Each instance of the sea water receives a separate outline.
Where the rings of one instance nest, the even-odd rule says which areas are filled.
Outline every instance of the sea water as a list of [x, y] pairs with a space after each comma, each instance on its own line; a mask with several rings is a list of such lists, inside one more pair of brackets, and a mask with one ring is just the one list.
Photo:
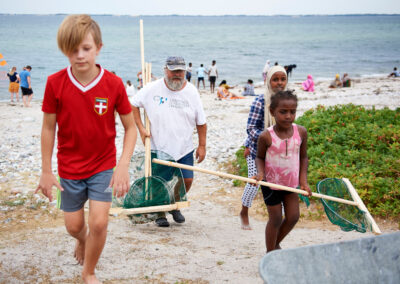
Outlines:
[[[387, 75], [392, 71], [394, 66], [400, 67], [400, 15], [358, 15], [336, 16], [147, 16], [143, 17], [125, 16], [97, 15], [93, 17], [101, 27], [104, 45], [97, 60], [104, 68], [115, 72], [123, 81], [130, 80], [137, 86], [137, 74], [141, 69], [139, 26], [139, 19], [144, 20], [144, 30], [145, 62], [152, 62], [152, 71], [156, 77], [161, 77], [166, 57], [170, 55], [182, 55], [187, 63], [192, 62], [194, 71], [202, 64], [207, 68], [213, 59], [217, 61], [219, 76], [217, 84], [224, 79], [231, 85], [244, 84], [249, 78], [256, 82], [262, 82], [262, 70], [268, 58], [273, 65], [276, 61], [281, 65], [297, 64], [289, 80], [302, 81], [310, 74], [317, 80], [332, 79], [338, 72], [341, 76], [345, 71], [352, 77]], [[58, 49], [56, 40], [57, 30], [65, 15], [0, 15], [0, 52], [8, 64], [0, 67], [0, 101], [9, 100], [7, 71], [14, 65], [20, 73], [23, 66], [32, 65], [32, 84], [35, 100], [42, 99], [47, 76], [69, 65], [67, 58]]]

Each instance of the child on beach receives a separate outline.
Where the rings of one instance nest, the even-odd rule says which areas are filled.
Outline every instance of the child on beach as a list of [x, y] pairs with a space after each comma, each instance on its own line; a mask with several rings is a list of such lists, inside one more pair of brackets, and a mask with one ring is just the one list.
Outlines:
[[254, 89], [253, 80], [249, 79], [248, 79], [247, 83], [244, 87], [244, 90], [242, 94], [244, 96], [257, 96], [254, 91]]
[[388, 77], [400, 77], [400, 73], [397, 68], [398, 67], [394, 67], [392, 74], [391, 72]]
[[339, 88], [343, 86], [342, 81], [340, 79], [340, 75], [338, 74], [336, 74], [335, 78], [331, 83], [329, 87], [330, 88]]
[[20, 77], [18, 73], [16, 71], [16, 67], [12, 67], [12, 69], [7, 74], [7, 75], [9, 78], [10, 83], [9, 84], [10, 99], [11, 103], [15, 102], [13, 98], [15, 94], [16, 100], [18, 103], [19, 101], [19, 87]]
[[[297, 101], [297, 97], [290, 91], [280, 91], [271, 97], [271, 103], [269, 109], [277, 124], [270, 127], [259, 136], [257, 147], [257, 153], [256, 164], [258, 173], [255, 177], [258, 181], [263, 180], [273, 183], [296, 188], [299, 184], [302, 190], [306, 190], [311, 197], [311, 191], [307, 182], [307, 170], [308, 166], [307, 149], [307, 132], [304, 127], [293, 123], [296, 117]], [[299, 218], [299, 199], [296, 193], [261, 186], [264, 201], [267, 207], [269, 218], [266, 228], [265, 235], [267, 252], [277, 249], [281, 249], [280, 244], [287, 234], [293, 229]], [[282, 206], [283, 206], [285, 217], [282, 222]]]
[[314, 92], [315, 88], [314, 87], [314, 83], [312, 75], [309, 74], [307, 77], [307, 80], [303, 82], [302, 83], [303, 90], [309, 92]]
[[[112, 199], [112, 190], [118, 198], [128, 192], [130, 186], [128, 169], [136, 140], [136, 129], [130, 104], [121, 78], [104, 69], [94, 61], [102, 48], [101, 32], [97, 23], [88, 15], [70, 15], [65, 18], [59, 28], [57, 38], [59, 48], [69, 60], [70, 66], [48, 77], [42, 106], [43, 120], [41, 137], [42, 171], [39, 184], [35, 192], [41, 191], [52, 202], [52, 187], [56, 186], [61, 192], [61, 208], [64, 212], [65, 225], [69, 234], [76, 239], [74, 256], [79, 264], [83, 265], [82, 278], [85, 283], [100, 283], [95, 274], [95, 268], [105, 244], [107, 232], [108, 214]], [[116, 165], [116, 155], [115, 138], [116, 134], [114, 110], [118, 112], [125, 131], [123, 150], [119, 161]], [[60, 184], [52, 171], [52, 156], [56, 127], [57, 125], [58, 151], [57, 155]], [[89, 199], [88, 226], [85, 221], [84, 204]]]
[[[244, 155], [246, 159], [248, 168], [248, 178], [257, 175], [257, 171], [255, 162], [257, 151], [257, 144], [258, 138], [262, 131], [275, 123], [275, 122], [269, 110], [271, 96], [280, 91], [286, 90], [287, 84], [287, 75], [285, 70], [282, 66], [274, 66], [269, 69], [266, 75], [266, 79], [267, 85], [265, 89], [265, 93], [256, 97], [251, 106], [247, 123], [247, 132], [248, 136], [244, 144], [245, 148]], [[242, 208], [240, 214], [241, 224], [242, 230], [251, 230], [251, 227], [249, 223], [248, 210], [251, 206], [254, 199], [258, 191], [258, 187], [251, 183], [246, 183], [242, 197]]]
[[231, 86], [227, 85], [227, 84], [226, 80], [222, 80], [218, 87], [217, 94], [218, 99], [226, 99], [230, 100], [237, 99], [243, 99], [244, 97], [239, 96], [229, 91], [229, 89], [233, 89], [235, 87]]

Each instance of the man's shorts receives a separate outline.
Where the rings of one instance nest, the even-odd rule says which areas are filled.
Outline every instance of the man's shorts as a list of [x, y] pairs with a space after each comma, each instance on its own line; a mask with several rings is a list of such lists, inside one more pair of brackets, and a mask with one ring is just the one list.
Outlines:
[[33, 93], [33, 92], [32, 88], [26, 88], [21, 86], [22, 95], [32, 95]]
[[198, 77], [198, 82], [203, 81], [204, 83], [204, 77]]
[[191, 72], [186, 72], [186, 78], [189, 82], [190, 80], [192, 75]]
[[19, 83], [14, 82], [10, 82], [9, 87], [9, 92], [12, 93], [18, 93], [19, 91]]
[[[192, 151], [177, 161], [177, 163], [183, 164], [191, 166], [195, 165], [194, 164], [194, 157], [193, 155], [194, 151]], [[184, 178], [193, 178], [194, 176], [193, 171], [185, 169], [181, 169], [183, 177]]]
[[211, 83], [215, 83], [216, 81], [216, 76], [211, 76], [210, 75], [209, 80]]
[[267, 206], [272, 206], [277, 205], [284, 201], [284, 197], [289, 194], [291, 194], [293, 193], [288, 191], [282, 190], [273, 190], [269, 187], [261, 185], [261, 188], [263, 196], [264, 201]]
[[97, 201], [110, 202], [112, 201], [112, 191], [108, 190], [105, 192], [108, 188], [113, 174], [113, 169], [109, 169], [95, 174], [88, 178], [84, 179], [76, 180], [66, 179], [60, 178], [60, 182], [62, 187], [63, 187], [64, 191], [61, 191], [61, 203], [60, 207], [63, 211], [68, 212], [74, 212], [80, 210], [88, 199]]

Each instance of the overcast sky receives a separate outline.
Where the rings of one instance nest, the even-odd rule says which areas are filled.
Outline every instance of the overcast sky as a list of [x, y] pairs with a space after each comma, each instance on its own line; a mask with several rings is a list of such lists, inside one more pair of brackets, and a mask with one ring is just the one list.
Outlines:
[[400, 0], [336, 0], [332, 1], [322, 0], [224, 0], [146, 0], [139, 1], [135, 0], [32, 0], [20, 0], [16, 1], [8, 0], [0, 0], [0, 13], [23, 14], [85, 13], [94, 14], [135, 15], [168, 15], [172, 14], [185, 15], [236, 15], [240, 14], [249, 15], [274, 15], [337, 14], [363, 14], [367, 13], [380, 14], [400, 14]]

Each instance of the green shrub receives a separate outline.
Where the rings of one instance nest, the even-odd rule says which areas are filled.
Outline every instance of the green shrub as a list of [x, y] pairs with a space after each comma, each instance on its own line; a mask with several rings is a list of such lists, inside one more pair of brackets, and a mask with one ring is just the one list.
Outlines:
[[[309, 159], [308, 180], [312, 188], [321, 180], [328, 177], [348, 178], [354, 186], [371, 213], [383, 217], [392, 217], [398, 219], [400, 215], [400, 109], [392, 110], [387, 109], [377, 110], [373, 108], [368, 110], [363, 107], [350, 104], [348, 105], [339, 105], [327, 108], [319, 106], [306, 112], [296, 120], [296, 124], [303, 125], [308, 131], [308, 155]], [[237, 150], [235, 165], [238, 169], [237, 175], [247, 176], [247, 165], [243, 155], [244, 147]]]
[[386, 108], [381, 110], [371, 109], [367, 110], [361, 106], [350, 105], [339, 105], [327, 108], [320, 106], [307, 112], [295, 122], [304, 126], [308, 131], [308, 151], [309, 161], [308, 178], [310, 186], [327, 177], [348, 178], [357, 190], [360, 196], [372, 214], [384, 217], [398, 217], [400, 213], [400, 128], [400, 108], [394, 111]]
[[[239, 149], [235, 154], [236, 158], [233, 162], [234, 170], [233, 174], [239, 175], [240, 176], [247, 177], [248, 171], [247, 166], [247, 162], [244, 156], [244, 151], [245, 147], [243, 146], [239, 148]], [[244, 186], [245, 182], [238, 180], [233, 180], [233, 185], [236, 186], [240, 186], [240, 187]]]

